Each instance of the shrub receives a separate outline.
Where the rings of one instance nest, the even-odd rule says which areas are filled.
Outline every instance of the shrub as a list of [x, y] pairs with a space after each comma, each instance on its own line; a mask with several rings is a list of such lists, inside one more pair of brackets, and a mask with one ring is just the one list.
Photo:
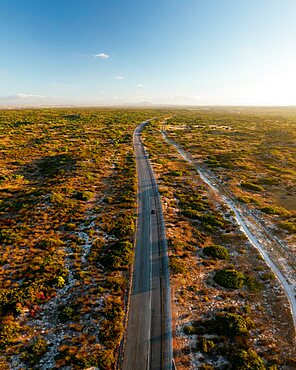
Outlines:
[[191, 335], [196, 334], [195, 329], [196, 328], [192, 325], [187, 325], [185, 326], [184, 326], [183, 330], [186, 335]]
[[200, 338], [197, 342], [197, 349], [204, 353], [207, 353], [211, 351], [215, 346], [214, 342], [210, 340], [208, 340], [204, 338]]
[[30, 345], [23, 353], [21, 356], [22, 361], [26, 362], [32, 366], [36, 365], [37, 363], [41, 358], [47, 352], [48, 346], [48, 345], [44, 338], [38, 338], [35, 342]]
[[262, 290], [263, 289], [263, 285], [254, 277], [252, 276], [248, 276], [247, 278], [246, 276], [245, 283], [246, 285], [249, 289], [250, 290], [254, 292], [258, 292]]
[[172, 176], [176, 176], [177, 177], [182, 176], [183, 172], [181, 171], [175, 170], [173, 170], [169, 172], [168, 175]]
[[218, 245], [214, 245], [210, 246], [203, 248], [203, 253], [213, 258], [214, 259], [228, 260], [229, 258], [229, 254], [228, 249], [222, 246]]
[[203, 364], [198, 368], [201, 370], [214, 370], [215, 368], [213, 365], [209, 364]]
[[3, 323], [0, 327], [0, 349], [2, 349], [7, 345], [13, 342], [18, 336], [18, 335], [20, 328], [19, 324], [14, 322], [10, 322], [8, 323], [3, 325]]
[[256, 192], [260, 192], [264, 190], [265, 189], [261, 186], [260, 185], [248, 182], [243, 182], [241, 183], [241, 187], [242, 187], [247, 190], [255, 191]]
[[225, 335], [229, 337], [232, 337], [240, 335], [244, 335], [248, 334], [249, 330], [248, 329], [248, 323], [244, 317], [240, 315], [233, 313], [224, 313], [226, 314], [217, 315], [211, 323], [211, 327], [213, 331], [221, 335]]
[[282, 229], [286, 230], [289, 234], [293, 234], [296, 233], [296, 227], [295, 223], [294, 223], [287, 221], [282, 221], [279, 225]]
[[275, 278], [275, 274], [272, 272], [265, 272], [267, 273], [263, 273], [261, 277], [261, 278], [263, 281], [274, 280]]
[[60, 321], [64, 323], [72, 319], [74, 315], [74, 309], [70, 307], [62, 307], [60, 311], [58, 316], [60, 320]]
[[106, 267], [114, 270], [128, 268], [132, 262], [133, 258], [133, 244], [128, 241], [120, 241], [110, 246], [106, 247], [104, 255], [98, 257], [98, 262], [102, 263]]
[[280, 215], [283, 211], [283, 210], [277, 207], [267, 206], [260, 208], [260, 212], [261, 211], [264, 213], [274, 215]]
[[220, 285], [226, 288], [235, 289], [239, 289], [243, 286], [245, 281], [245, 277], [244, 274], [238, 271], [225, 269], [226, 270], [221, 270], [217, 272], [214, 276], [214, 281]]
[[95, 195], [92, 192], [88, 191], [80, 191], [82, 192], [77, 192], [74, 196], [74, 198], [78, 200], [87, 201], [93, 197]]
[[172, 274], [184, 274], [186, 270], [185, 271], [185, 267], [183, 261], [179, 260], [181, 259], [175, 256], [171, 256], [169, 260], [169, 264], [170, 270]]
[[234, 356], [233, 359], [232, 363], [236, 370], [265, 370], [266, 368], [262, 359], [256, 352], [250, 349], [248, 350], [240, 350], [237, 355]]

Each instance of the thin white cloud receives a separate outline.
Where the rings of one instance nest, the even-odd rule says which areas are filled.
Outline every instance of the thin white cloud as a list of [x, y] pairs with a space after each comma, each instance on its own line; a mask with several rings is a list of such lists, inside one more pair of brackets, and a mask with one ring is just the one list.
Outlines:
[[138, 88], [143, 88], [144, 86], [145, 85], [140, 83], [138, 84], [137, 85]]
[[113, 77], [117, 80], [124, 80], [124, 77], [120, 75], [118, 76]]
[[102, 52], [103, 53], [93, 54], [91, 55], [95, 58], [104, 59], [102, 60], [107, 59], [111, 56], [109, 54]]
[[1, 95], [0, 100], [6, 100], [4, 101], [11, 100], [18, 100], [35, 99], [43, 99], [48, 98], [44, 95], [31, 94], [23, 93], [19, 93], [17, 94], [6, 96], [2, 96]]
[[18, 93], [17, 95], [16, 93], [16, 98], [23, 99], [34, 98], [41, 99], [39, 98], [43, 99], [47, 97], [43, 95], [30, 94], [22, 93]]

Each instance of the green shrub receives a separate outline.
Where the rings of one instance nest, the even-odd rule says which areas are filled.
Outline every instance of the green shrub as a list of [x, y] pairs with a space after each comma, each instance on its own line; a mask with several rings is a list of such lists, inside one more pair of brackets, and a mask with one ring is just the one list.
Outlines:
[[258, 192], [264, 191], [264, 188], [261, 186], [260, 185], [248, 182], [242, 182], [241, 185], [244, 189], [253, 191]]
[[110, 246], [106, 246], [105, 250], [103, 255], [98, 257], [98, 262], [102, 263], [106, 267], [114, 270], [121, 269], [125, 269], [129, 267], [132, 262], [133, 258], [133, 244], [128, 241], [120, 241]]
[[266, 272], [262, 274], [261, 278], [263, 281], [274, 280], [275, 278], [275, 274], [272, 272]]
[[20, 328], [19, 324], [15, 322], [12, 322], [8, 324], [1, 324], [0, 329], [0, 349], [2, 349], [7, 345], [8, 345], [14, 341], [18, 336], [18, 335]]
[[236, 354], [233, 358], [232, 363], [236, 370], [265, 370], [266, 368], [262, 359], [256, 352], [250, 349], [248, 350], [240, 350], [237, 355]]
[[214, 342], [210, 340], [208, 340], [204, 338], [200, 338], [197, 342], [197, 349], [204, 353], [207, 353], [211, 351], [215, 346]]
[[254, 292], [258, 292], [262, 290], [263, 289], [263, 285], [254, 277], [252, 276], [247, 276], [245, 280], [245, 283], [246, 285], [249, 289], [250, 290]]
[[88, 191], [79, 191], [81, 192], [77, 192], [74, 196], [74, 198], [78, 200], [87, 201], [93, 197], [95, 195], [92, 192]]
[[74, 309], [70, 307], [64, 307], [62, 308], [61, 308], [58, 316], [61, 322], [65, 323], [66, 322], [72, 319], [73, 319], [74, 313]]
[[183, 175], [183, 172], [181, 172], [183, 171], [173, 170], [169, 172], [168, 175], [173, 176], [179, 177]]
[[248, 326], [249, 324], [247, 320], [242, 316], [237, 314], [231, 313], [224, 313], [226, 314], [217, 315], [211, 323], [211, 329], [218, 334], [223, 335], [225, 335], [229, 337], [232, 337], [240, 335], [245, 335], [249, 333]]
[[280, 208], [276, 207], [269, 206], [265, 206], [265, 207], [260, 208], [260, 212], [261, 211], [264, 213], [274, 215], [279, 215], [283, 212], [282, 211]]
[[38, 361], [42, 358], [47, 351], [48, 347], [48, 345], [44, 338], [38, 338], [36, 341], [29, 346], [27, 348], [23, 353], [21, 356], [22, 361], [26, 362], [32, 366], [36, 365]]
[[221, 270], [217, 272], [214, 276], [214, 281], [220, 285], [226, 288], [236, 289], [240, 289], [244, 285], [245, 279], [245, 278], [244, 274], [238, 271], [225, 269], [226, 270]]
[[185, 326], [184, 326], [183, 330], [186, 335], [191, 335], [196, 334], [195, 329], [196, 328], [192, 325], [187, 325]]
[[198, 368], [201, 370], [215, 370], [215, 367], [213, 365], [209, 364], [203, 364]]
[[184, 265], [183, 261], [179, 258], [175, 256], [171, 256], [169, 260], [169, 264], [170, 270], [172, 274], [184, 274], [186, 270]]
[[210, 246], [203, 248], [203, 253], [213, 258], [214, 259], [228, 260], [229, 258], [229, 253], [228, 249], [222, 246], [218, 245], [214, 245]]
[[286, 230], [289, 234], [293, 234], [296, 233], [296, 224], [292, 222], [288, 221], [282, 221], [279, 225], [282, 229]]

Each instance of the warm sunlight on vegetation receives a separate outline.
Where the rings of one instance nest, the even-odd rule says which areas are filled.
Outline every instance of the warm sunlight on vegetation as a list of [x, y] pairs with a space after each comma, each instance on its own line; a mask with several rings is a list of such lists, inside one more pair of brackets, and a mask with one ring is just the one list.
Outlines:
[[1, 368], [7, 367], [9, 362], [14, 367], [19, 361], [24, 367], [41, 366], [52, 368], [55, 360], [58, 367], [69, 366], [76, 369], [92, 366], [109, 369], [113, 367], [124, 328], [125, 305], [124, 300], [129, 280], [129, 269], [133, 259], [133, 242], [136, 192], [135, 165], [132, 144], [132, 134], [135, 126], [149, 115], [145, 112], [94, 110], [30, 110], [24, 111], [2, 111], [0, 117], [0, 144], [1, 152], [0, 175], [0, 230], [1, 291], [0, 295], [1, 325], [1, 349], [6, 355], [6, 361], [2, 359]]

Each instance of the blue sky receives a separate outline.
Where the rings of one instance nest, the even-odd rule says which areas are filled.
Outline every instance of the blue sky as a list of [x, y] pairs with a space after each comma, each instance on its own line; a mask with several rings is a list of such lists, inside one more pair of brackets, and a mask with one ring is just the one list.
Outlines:
[[146, 102], [165, 104], [187, 104], [210, 105], [214, 104], [237, 105], [243, 104], [258, 105], [296, 105], [296, 0], [145, 0], [0, 0], [0, 105], [53, 104], [120, 104]]

